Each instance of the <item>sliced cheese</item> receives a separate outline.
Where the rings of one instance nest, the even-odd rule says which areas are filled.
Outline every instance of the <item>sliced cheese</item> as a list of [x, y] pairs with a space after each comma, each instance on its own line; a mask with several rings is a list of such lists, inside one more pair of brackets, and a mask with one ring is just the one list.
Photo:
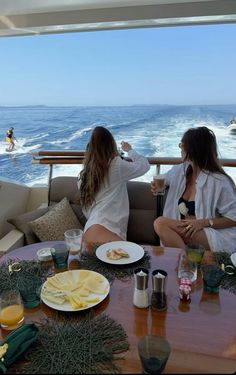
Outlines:
[[91, 293], [98, 294], [104, 294], [106, 291], [108, 286], [105, 279], [102, 275], [96, 273], [88, 270], [79, 270], [78, 275], [73, 273], [73, 271], [68, 271], [57, 274], [52, 277], [48, 278], [43, 288], [42, 292], [42, 296], [46, 299], [56, 304], [62, 304], [67, 301], [69, 302], [73, 310], [76, 310], [84, 308], [88, 306], [88, 303], [95, 303], [100, 301], [100, 297], [90, 295]]
[[95, 303], [100, 301], [100, 298], [99, 297], [96, 297], [92, 298], [87, 298], [83, 301], [90, 303]]
[[84, 285], [84, 289], [87, 289], [92, 292], [96, 294], [104, 294], [107, 288], [107, 285], [103, 283], [99, 283], [95, 278], [91, 277], [89, 277], [86, 281]]
[[79, 270], [78, 274], [78, 278], [76, 282], [79, 283], [83, 282], [83, 280], [84, 282], [86, 278], [90, 276], [90, 272], [92, 271], [86, 270]]

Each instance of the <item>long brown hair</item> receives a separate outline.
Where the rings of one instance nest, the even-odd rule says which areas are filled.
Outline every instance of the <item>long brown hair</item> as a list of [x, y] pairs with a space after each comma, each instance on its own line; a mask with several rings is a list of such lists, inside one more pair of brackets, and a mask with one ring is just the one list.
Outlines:
[[101, 126], [96, 126], [93, 131], [85, 152], [84, 167], [79, 176], [80, 186], [79, 197], [80, 203], [83, 207], [87, 208], [89, 206], [95, 201], [95, 197], [107, 177], [110, 164], [113, 158], [118, 155], [118, 152], [115, 140], [109, 130]]
[[214, 132], [207, 127], [203, 126], [204, 127], [189, 128], [184, 134], [181, 141], [183, 145], [184, 150], [186, 154], [185, 156], [185, 160], [190, 160], [202, 170], [208, 171], [214, 173], [218, 173], [226, 175], [230, 180], [235, 187], [234, 182], [230, 176], [226, 173], [220, 164], [218, 157], [217, 145], [216, 138]]

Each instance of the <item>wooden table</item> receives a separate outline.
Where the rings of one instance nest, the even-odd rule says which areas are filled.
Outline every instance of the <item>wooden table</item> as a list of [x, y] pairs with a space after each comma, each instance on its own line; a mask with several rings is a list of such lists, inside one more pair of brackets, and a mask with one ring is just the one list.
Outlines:
[[[178, 263], [179, 249], [144, 246], [151, 256], [151, 270], [161, 268], [168, 272], [167, 286], [168, 308], [165, 312], [152, 311], [152, 308], [142, 309], [134, 307], [132, 302], [133, 292], [133, 280], [127, 281], [121, 281], [117, 280], [111, 285], [110, 294], [102, 303], [95, 307], [96, 313], [105, 312], [122, 324], [127, 333], [130, 344], [130, 350], [124, 354], [124, 358], [121, 362], [123, 373], [132, 374], [142, 372], [137, 350], [137, 343], [140, 337], [147, 334], [155, 334], [165, 336], [170, 343], [172, 350], [165, 369], [165, 373], [234, 373], [236, 369], [236, 295], [221, 289], [218, 295], [204, 293], [202, 287], [202, 280], [200, 274], [192, 290], [190, 303], [180, 302], [178, 291], [178, 282], [176, 268]], [[1, 262], [11, 258], [17, 257], [21, 259], [35, 259], [38, 246], [28, 245], [23, 248], [12, 251], [1, 258]], [[45, 316], [51, 316], [55, 311], [42, 303], [40, 307], [33, 309], [25, 309], [25, 322], [30, 322]], [[149, 277], [149, 289], [151, 294], [152, 287], [151, 277]], [[69, 268], [74, 269], [74, 263], [72, 259]]]

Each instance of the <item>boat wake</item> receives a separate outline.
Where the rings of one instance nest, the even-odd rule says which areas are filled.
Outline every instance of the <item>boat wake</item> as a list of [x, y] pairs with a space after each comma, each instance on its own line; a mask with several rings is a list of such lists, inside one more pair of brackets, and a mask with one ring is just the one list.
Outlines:
[[31, 151], [37, 149], [41, 147], [41, 144], [32, 145], [28, 145], [27, 147], [27, 140], [23, 138], [21, 138], [17, 140], [19, 141], [15, 141], [15, 146], [14, 150], [9, 152], [9, 143], [7, 142], [0, 142], [0, 153], [1, 155], [5, 154], [10, 154], [12, 155], [29, 153]]

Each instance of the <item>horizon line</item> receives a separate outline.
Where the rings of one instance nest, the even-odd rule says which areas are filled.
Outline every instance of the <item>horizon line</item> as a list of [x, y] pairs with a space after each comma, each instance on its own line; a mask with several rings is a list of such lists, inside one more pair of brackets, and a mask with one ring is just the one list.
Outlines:
[[229, 103], [225, 104], [221, 103], [211, 104], [171, 104], [164, 103], [162, 104], [158, 103], [154, 103], [152, 104], [127, 104], [107, 105], [106, 104], [100, 105], [55, 105], [39, 104], [19, 105], [1, 105], [0, 103], [0, 108], [7, 108], [12, 107], [16, 108], [35, 107], [48, 107], [46, 108], [55, 107], [83, 107], [133, 107], [144, 106], [148, 107], [153, 106], [179, 106], [177, 107], [186, 106], [235, 106], [236, 104], [236, 103]]

